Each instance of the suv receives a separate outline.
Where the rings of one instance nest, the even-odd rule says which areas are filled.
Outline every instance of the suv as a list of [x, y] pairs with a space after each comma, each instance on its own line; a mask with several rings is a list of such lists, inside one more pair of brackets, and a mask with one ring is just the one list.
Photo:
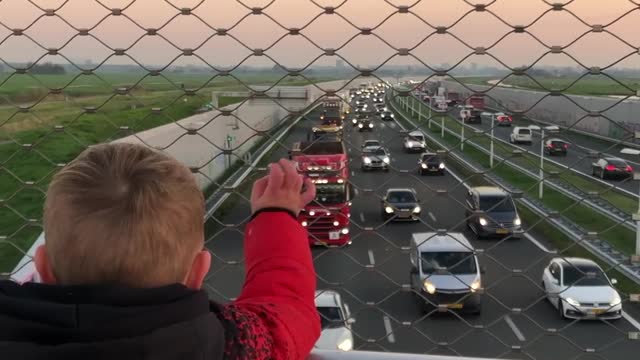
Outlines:
[[384, 170], [385, 172], [389, 172], [389, 167], [390, 159], [389, 155], [386, 150], [378, 145], [379, 146], [371, 146], [365, 147], [362, 151], [362, 170], [364, 171], [378, 169]]
[[426, 141], [425, 136], [422, 132], [418, 131], [413, 131], [406, 136], [404, 142], [403, 147], [406, 152], [425, 151], [426, 149]]
[[545, 153], [551, 156], [558, 154], [563, 156], [567, 156], [567, 151], [569, 144], [563, 140], [555, 138], [545, 140], [544, 149]]
[[417, 196], [416, 190], [408, 188], [396, 188], [394, 189], [388, 189], [385, 195], [381, 201], [382, 208], [381, 211], [383, 221], [386, 221], [391, 218], [394, 220], [401, 220], [418, 221], [421, 213], [421, 209], [419, 205], [420, 201]]
[[443, 161], [438, 154], [426, 152], [422, 154], [418, 162], [420, 166], [420, 175], [423, 175], [432, 173], [437, 174], [442, 176], [445, 175], [445, 165]]
[[480, 314], [482, 308], [481, 283], [482, 285], [481, 275], [484, 271], [480, 266], [474, 249], [467, 238], [461, 233], [453, 233], [441, 234], [433, 232], [413, 233], [412, 238], [410, 255], [411, 269], [410, 279], [412, 291], [424, 301], [425, 309], [429, 310], [434, 307]]
[[336, 350], [349, 351], [353, 349], [353, 336], [351, 326], [356, 321], [351, 316], [350, 310], [347, 304], [343, 302], [339, 293], [331, 290], [317, 290], [315, 293], [315, 305], [320, 317], [321, 325], [321, 334], [314, 347], [326, 350]]
[[532, 131], [530, 128], [524, 127], [515, 127], [510, 135], [510, 140], [511, 144], [526, 143], [530, 145], [532, 142]]
[[515, 204], [510, 194], [497, 187], [487, 187], [470, 188], [466, 198], [466, 218], [467, 226], [480, 238], [484, 238], [494, 236], [510, 236], [517, 239], [522, 232], [522, 224], [517, 212]]

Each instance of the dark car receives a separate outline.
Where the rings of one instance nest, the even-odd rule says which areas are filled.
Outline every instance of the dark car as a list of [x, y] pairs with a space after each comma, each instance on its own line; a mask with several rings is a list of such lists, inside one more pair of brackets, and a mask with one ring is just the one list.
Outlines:
[[382, 120], [385, 121], [390, 121], [394, 120], [394, 116], [395, 117], [393, 113], [389, 111], [383, 111], [381, 115], [380, 115]]
[[595, 163], [592, 163], [592, 175], [598, 177], [602, 179], [611, 178], [619, 178], [624, 179], [629, 178], [633, 176], [633, 169], [625, 160], [618, 158], [607, 157], [598, 159]]
[[359, 132], [368, 131], [373, 131], [374, 125], [370, 118], [366, 118], [362, 119], [359, 119], [357, 126], [358, 126], [358, 130]]
[[382, 201], [382, 207], [381, 211], [383, 220], [386, 221], [389, 219], [396, 220], [401, 220], [418, 221], [421, 213], [421, 209], [419, 205], [420, 200], [418, 199], [416, 191], [414, 189], [406, 188], [397, 188], [395, 189], [388, 189]]
[[567, 155], [567, 151], [569, 147], [569, 143], [565, 142], [564, 140], [558, 139], [548, 139], [545, 142], [544, 150], [545, 148], [545, 153], [551, 156], [556, 155], [560, 155], [565, 156]]
[[510, 236], [514, 238], [518, 238], [522, 232], [522, 224], [518, 214], [517, 209], [511, 195], [499, 188], [486, 186], [487, 187], [475, 187], [470, 189], [467, 195], [466, 202], [466, 214], [467, 226], [480, 238], [485, 238], [497, 236], [502, 237]]
[[434, 153], [423, 153], [420, 157], [418, 161], [420, 168], [419, 170], [421, 175], [430, 174], [445, 175], [445, 165], [442, 159], [438, 154]]

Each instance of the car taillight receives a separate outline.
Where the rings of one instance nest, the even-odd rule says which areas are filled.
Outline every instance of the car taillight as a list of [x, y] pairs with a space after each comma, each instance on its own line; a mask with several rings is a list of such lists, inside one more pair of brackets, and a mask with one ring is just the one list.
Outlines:
[[568, 149], [569, 145], [567, 144], [565, 144], [563, 145], [565, 149]]
[[607, 165], [605, 169], [608, 171], [612, 171], [616, 170], [616, 166], [612, 165]]
[[628, 172], [632, 172], [633, 170], [633, 168], [632, 167], [628, 165], [626, 168], [627, 173]]

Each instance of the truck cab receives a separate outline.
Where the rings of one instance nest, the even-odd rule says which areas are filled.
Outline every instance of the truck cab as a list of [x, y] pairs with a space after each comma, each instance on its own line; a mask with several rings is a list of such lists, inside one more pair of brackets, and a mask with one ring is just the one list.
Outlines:
[[342, 141], [320, 141], [319, 142], [301, 143], [295, 143], [289, 157], [296, 163], [299, 172], [312, 181], [316, 187], [316, 198], [301, 211], [298, 218], [299, 222], [308, 230], [310, 245], [341, 246], [351, 244], [349, 225], [351, 202], [353, 195], [353, 191], [348, 181], [349, 172], [346, 151]]

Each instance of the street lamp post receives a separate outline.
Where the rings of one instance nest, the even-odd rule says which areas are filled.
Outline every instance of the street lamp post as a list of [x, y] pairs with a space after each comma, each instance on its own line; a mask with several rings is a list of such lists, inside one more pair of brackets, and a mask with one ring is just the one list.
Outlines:
[[429, 96], [429, 108], [428, 121], [428, 125], [429, 129], [431, 129], [432, 117], [432, 98], [433, 97]]
[[[636, 223], [636, 235], [635, 254], [636, 262], [640, 262], [640, 192], [639, 194], [638, 213], [632, 214], [632, 218]], [[621, 154], [636, 155], [640, 155], [640, 150], [628, 148], [621, 149]], [[634, 172], [633, 177], [634, 180], [639, 181], [640, 179], [640, 173]]]
[[540, 157], [539, 180], [539, 199], [543, 199], [544, 189], [544, 151], [545, 129], [549, 133], [555, 133], [559, 131], [559, 128], [556, 126], [550, 126], [542, 127], [535, 125], [530, 125], [529, 128], [533, 131], [540, 131], [541, 135], [540, 142], [540, 152], [539, 157]]

